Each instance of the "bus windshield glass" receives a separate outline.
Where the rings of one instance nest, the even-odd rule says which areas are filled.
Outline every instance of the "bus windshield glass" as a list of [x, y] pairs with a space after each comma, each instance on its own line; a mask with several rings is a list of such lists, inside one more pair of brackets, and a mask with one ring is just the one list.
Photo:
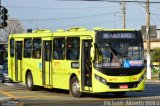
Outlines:
[[132, 32], [100, 32], [102, 33], [97, 33], [96, 37], [95, 50], [95, 56], [94, 67], [97, 68], [130, 68], [139, 67], [143, 65], [143, 43], [140, 39], [136, 37], [136, 33]]

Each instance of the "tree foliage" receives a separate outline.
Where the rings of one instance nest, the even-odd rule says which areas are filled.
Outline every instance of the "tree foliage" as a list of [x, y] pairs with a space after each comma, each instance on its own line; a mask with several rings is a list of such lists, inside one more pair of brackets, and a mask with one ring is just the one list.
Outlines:
[[152, 52], [151, 53], [151, 58], [153, 62], [160, 62], [160, 48], [154, 48]]

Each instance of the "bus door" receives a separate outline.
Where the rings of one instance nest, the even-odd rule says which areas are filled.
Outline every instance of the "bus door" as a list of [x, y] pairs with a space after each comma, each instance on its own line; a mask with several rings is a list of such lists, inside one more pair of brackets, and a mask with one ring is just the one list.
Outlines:
[[81, 69], [81, 74], [82, 84], [82, 88], [83, 92], [85, 89], [86, 91], [85, 86], [90, 87], [92, 87], [92, 67], [91, 63], [90, 54], [91, 44], [92, 40], [83, 40], [82, 43], [82, 62], [81, 66], [82, 64]]
[[45, 85], [51, 85], [52, 83], [52, 77], [51, 79], [52, 76], [52, 72], [51, 61], [52, 57], [51, 56], [52, 52], [51, 54], [52, 50], [52, 41], [43, 41], [43, 47], [42, 52], [43, 50], [42, 55], [42, 84]]
[[16, 41], [15, 45], [16, 43], [15, 48], [15, 81], [22, 81], [22, 46], [23, 42], [21, 41]]

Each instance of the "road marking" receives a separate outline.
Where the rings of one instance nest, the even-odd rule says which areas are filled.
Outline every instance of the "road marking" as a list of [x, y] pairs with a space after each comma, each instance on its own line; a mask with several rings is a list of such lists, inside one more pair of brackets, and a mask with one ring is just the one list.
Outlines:
[[11, 86], [16, 86], [14, 84], [8, 83], [4, 83], [4, 85]]
[[25, 103], [22, 102], [18, 103], [18, 106], [24, 106], [24, 104]]
[[10, 97], [15, 98], [17, 98], [15, 96], [5, 91], [1, 90], [0, 91], [0, 92]]
[[[52, 104], [52, 103], [57, 104], [72, 104], [73, 105], [78, 103], [82, 104], [82, 105], [86, 103], [91, 103], [96, 102], [98, 101], [90, 100], [84, 100], [83, 102], [81, 101], [72, 101], [74, 100], [66, 101], [61, 100], [59, 101], [54, 101], [48, 100], [50, 101], [45, 101], [40, 103], [38, 102], [26, 102], [27, 105], [38, 106], [41, 104], [41, 105]], [[20, 105], [21, 106], [25, 105], [25, 102], [21, 102], [19, 103]], [[103, 105], [103, 102], [102, 103]], [[18, 104], [18, 106], [19, 106], [19, 105]]]
[[16, 96], [17, 99], [21, 99], [30, 98], [34, 98], [38, 97], [39, 99], [39, 97], [44, 98], [50, 97], [48, 96]]
[[12, 100], [14, 98], [8, 97], [2, 97], [1, 96], [0, 101], [5, 101]]

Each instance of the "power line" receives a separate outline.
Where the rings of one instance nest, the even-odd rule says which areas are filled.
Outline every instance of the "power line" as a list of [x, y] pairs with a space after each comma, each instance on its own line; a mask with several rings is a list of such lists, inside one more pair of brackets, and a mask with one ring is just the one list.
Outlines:
[[[98, 14], [87, 16], [74, 17], [62, 18], [55, 18], [41, 19], [31, 19], [19, 20], [22, 21], [44, 21], [57, 20], [66, 20], [75, 19], [79, 19], [91, 17], [96, 17], [100, 16], [109, 15], [117, 13], [120, 13], [118, 12], [111, 12], [113, 13], [100, 14]], [[7, 20], [10, 21], [15, 21], [13, 20]]]
[[7, 6], [7, 5], [4, 7], [16, 8], [20, 8], [33, 9], [90, 9], [97, 8], [95, 9], [100, 8], [108, 8], [113, 7], [111, 8], [116, 7], [120, 7], [118, 6], [112, 6], [98, 7], [70, 7], [72, 8], [65, 7], [67, 8], [61, 7], [63, 8], [59, 7], [53, 7], [55, 8], [47, 7], [39, 7], [33, 6], [35, 7], [27, 6]]
[[[144, 9], [146, 9], [145, 6], [143, 6], [140, 2], [136, 2]], [[136, 1], [138, 0], [134, 0]]]
[[160, 14], [150, 13], [152, 15], [156, 16], [160, 16]]
[[[111, 2], [115, 3], [113, 2], [118, 3], [123, 2], [120, 0], [62, 0], [65, 1], [100, 1]], [[137, 2], [142, 3], [146, 3], [146, 1], [139, 0], [135, 1], [128, 0], [124, 0], [124, 2], [131, 3]], [[150, 3], [155, 4], [160, 3], [160, 2], [156, 1], [150, 1]]]
[[[100, 21], [94, 22], [96, 21], [92, 22], [84, 23], [77, 24], [79, 23], [73, 24], [75, 23], [69, 24], [61, 24], [57, 26], [55, 25], [54, 24], [54, 28], [55, 26], [58, 27], [62, 28], [63, 27], [70, 27], [77, 26], [81, 26], [86, 25], [84, 26], [89, 25], [100, 24], [102, 25], [103, 24], [103, 23], [107, 25], [107, 23], [115, 23], [115, 21], [115, 20], [107, 20], [109, 21], [105, 20], [107, 21]], [[130, 20], [131, 22], [135, 20], [145, 20], [143, 19], [127, 19], [128, 23]], [[117, 19], [119, 20], [116, 20], [117, 22], [121, 22], [121, 19]], [[53, 27], [49, 27], [52, 28], [53, 28]], [[119, 25], [118, 23], [117, 25]], [[100, 26], [102, 27], [104, 26]], [[58, 29], [58, 28], [57, 27], [57, 29]], [[55, 30], [56, 30], [56, 29], [55, 28]], [[102, 23], [102, 24], [101, 24], [101, 23]]]

